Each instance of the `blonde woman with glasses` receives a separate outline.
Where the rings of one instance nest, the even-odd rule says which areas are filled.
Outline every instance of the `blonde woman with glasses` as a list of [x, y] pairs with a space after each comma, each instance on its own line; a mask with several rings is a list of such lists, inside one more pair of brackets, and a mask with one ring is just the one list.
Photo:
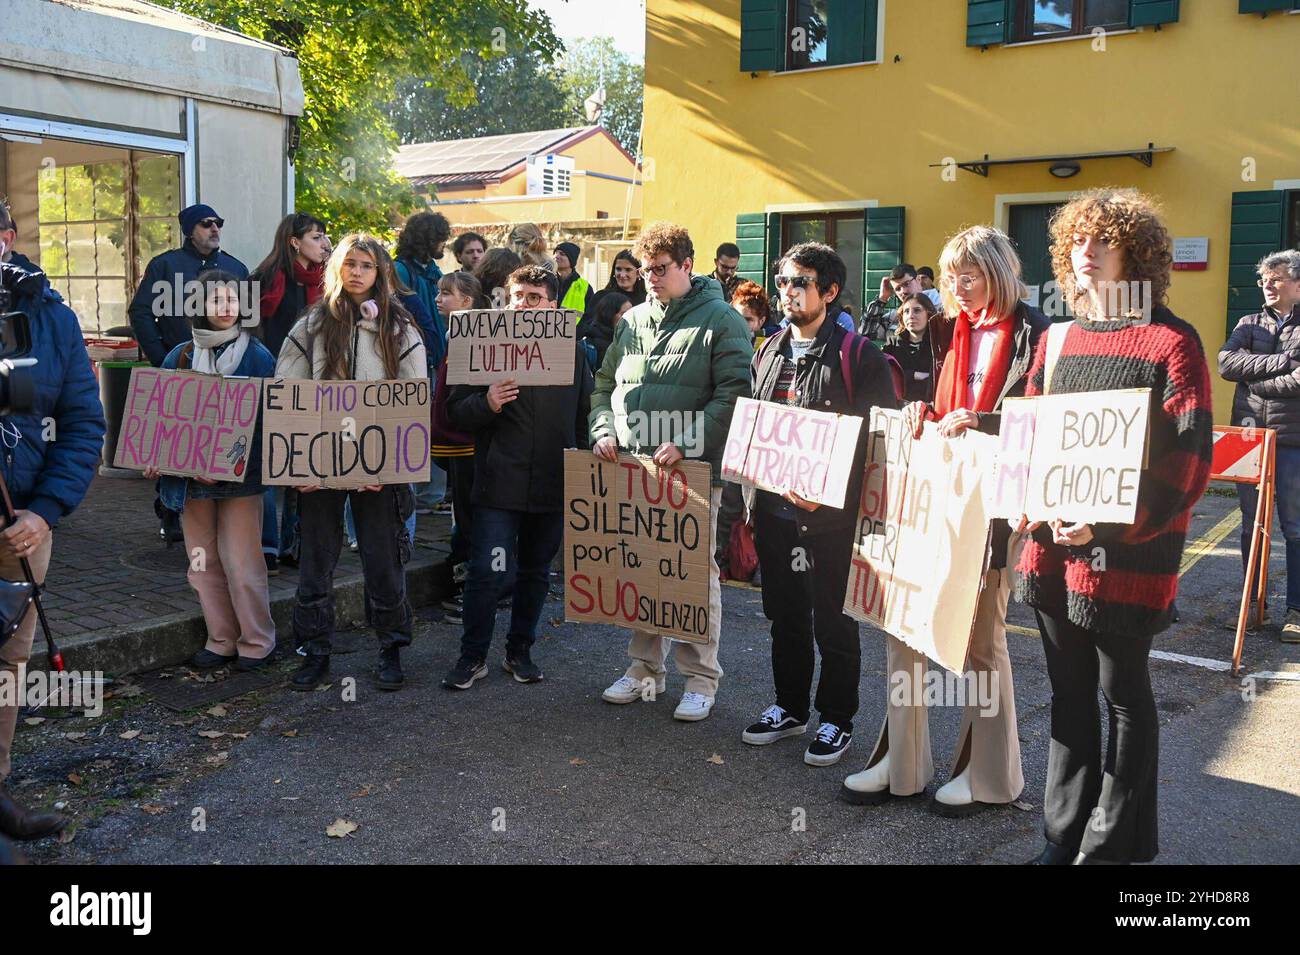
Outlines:
[[[936, 421], [941, 435], [954, 438], [969, 429], [997, 434], [1002, 400], [1022, 395], [1037, 340], [1049, 323], [1044, 315], [1021, 302], [1026, 293], [1019, 258], [1008, 237], [998, 230], [980, 225], [961, 232], [948, 241], [939, 260], [944, 316], [929, 323], [937, 365], [941, 364], [933, 404], [913, 401], [903, 409], [908, 426], [918, 437], [925, 421]], [[1016, 799], [1024, 787], [1011, 670], [1006, 641], [1006, 610], [1009, 592], [1008, 554], [1015, 543], [1005, 520], [992, 525], [990, 565], [984, 578], [966, 664], [977, 676], [976, 684], [992, 687], [993, 700], [969, 700], [965, 706], [950, 780], [935, 793], [933, 808], [944, 816], [963, 816]], [[893, 693], [898, 678], [914, 682], [927, 671], [926, 658], [890, 635], [886, 638], [890, 694], [886, 719], [866, 769], [845, 779], [841, 795], [848, 803], [871, 805], [923, 792], [934, 774], [925, 704], [903, 705], [894, 699], [924, 700], [923, 687], [912, 685], [909, 695]]]

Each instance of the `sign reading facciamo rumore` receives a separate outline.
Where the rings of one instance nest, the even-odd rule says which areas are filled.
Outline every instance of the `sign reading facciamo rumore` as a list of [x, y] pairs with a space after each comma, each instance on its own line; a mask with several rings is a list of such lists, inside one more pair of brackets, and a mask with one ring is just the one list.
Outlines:
[[263, 390], [263, 483], [270, 485], [317, 485], [328, 488], [349, 488], [370, 485], [418, 483], [430, 480], [430, 383], [428, 378], [370, 381], [332, 380], [266, 379]]
[[447, 384], [488, 385], [512, 378], [518, 385], [567, 385], [573, 382], [576, 357], [576, 325], [580, 313], [567, 309], [471, 309], [451, 313], [448, 320], [449, 345], [447, 361]]
[[972, 430], [950, 440], [940, 436], [936, 425], [929, 422], [918, 440], [906, 433], [901, 412], [873, 408], [867, 435], [867, 449], [854, 548], [843, 608], [850, 616], [884, 630], [953, 673], [963, 672], [986, 564], [989, 522], [985, 511], [982, 480], [993, 459], [995, 438]]
[[647, 457], [620, 454], [616, 463], [606, 462], [585, 451], [565, 451], [565, 620], [617, 625], [695, 643], [708, 643], [710, 631], [710, 551], [713, 539], [709, 499], [712, 470], [707, 462], [682, 461], [668, 468], [660, 468]]

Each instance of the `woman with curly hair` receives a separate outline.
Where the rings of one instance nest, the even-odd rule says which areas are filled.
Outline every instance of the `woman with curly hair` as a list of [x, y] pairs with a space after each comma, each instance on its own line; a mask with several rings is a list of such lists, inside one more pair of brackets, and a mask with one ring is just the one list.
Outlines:
[[[1197, 332], [1165, 307], [1171, 267], [1170, 240], [1151, 199], [1133, 190], [1102, 189], [1084, 193], [1060, 209], [1051, 225], [1053, 272], [1075, 319], [1054, 326], [1037, 349], [1026, 392], [1027, 396], [1139, 388], [1151, 389], [1148, 466], [1141, 475], [1134, 524], [1084, 524], [1057, 518], [1042, 525], [1016, 522], [1031, 535], [1019, 559], [1016, 598], [1035, 608], [1052, 687], [1051, 736], [1044, 807], [1045, 848], [1035, 864], [1119, 864], [1151, 861], [1157, 854], [1157, 775], [1159, 724], [1150, 682], [1148, 656], [1154, 636], [1169, 626], [1191, 509], [1207, 487], [1211, 464], [1212, 422], [1209, 372]], [[1109, 714], [1109, 739], [1103, 748], [1097, 693], [1099, 685]]]
[[[958, 233], [946, 245], [939, 261], [945, 317], [927, 325], [932, 337], [947, 343], [932, 405], [917, 400], [904, 406], [906, 425], [918, 437], [925, 420], [937, 421], [940, 435], [954, 438], [969, 429], [998, 434], [1002, 400], [1023, 394], [1034, 349], [1049, 320], [1025, 304], [1020, 260], [1009, 237], [997, 229], [979, 225]], [[1006, 639], [1006, 610], [1011, 584], [1008, 568], [1016, 543], [1005, 521], [991, 528], [989, 565], [984, 575], [966, 660], [968, 671], [988, 678], [996, 699], [991, 707], [971, 699], [965, 706], [950, 778], [934, 795], [933, 810], [944, 816], [964, 816], [1018, 799], [1024, 785], [1011, 666]], [[914, 684], [926, 666], [924, 657], [893, 636], [886, 637], [889, 690], [886, 720], [866, 769], [846, 779], [841, 794], [847, 802], [870, 805], [923, 792], [934, 774], [925, 703], [907, 704], [924, 698], [923, 688]], [[899, 680], [907, 680], [911, 693], [894, 693]]]
[[[412, 619], [403, 566], [410, 558], [411, 543], [404, 524], [415, 506], [409, 483], [400, 483], [341, 490], [312, 485], [300, 486], [300, 566], [293, 626], [296, 645], [306, 651], [305, 661], [290, 679], [294, 690], [312, 690], [328, 672], [335, 621], [333, 577], [342, 544], [344, 503], [349, 501], [354, 512], [365, 587], [367, 622], [374, 627], [381, 647], [377, 678], [381, 689], [397, 689], [403, 681], [398, 650], [411, 642]], [[278, 378], [367, 381], [428, 378], [423, 337], [395, 293], [382, 244], [372, 236], [355, 232], [345, 237], [328, 261], [323, 299], [289, 330], [274, 370]]]

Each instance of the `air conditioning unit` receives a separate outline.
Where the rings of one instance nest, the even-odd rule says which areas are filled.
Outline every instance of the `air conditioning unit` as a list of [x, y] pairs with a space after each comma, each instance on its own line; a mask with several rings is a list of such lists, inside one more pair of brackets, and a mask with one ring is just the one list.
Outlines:
[[553, 154], [538, 155], [528, 157], [526, 175], [527, 195], [559, 195], [571, 193], [571, 180], [575, 165], [574, 158]]

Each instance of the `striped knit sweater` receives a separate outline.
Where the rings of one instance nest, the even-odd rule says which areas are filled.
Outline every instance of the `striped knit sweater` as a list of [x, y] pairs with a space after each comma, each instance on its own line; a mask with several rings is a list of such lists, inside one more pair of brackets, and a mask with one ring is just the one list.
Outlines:
[[[1053, 544], [1049, 527], [1040, 527], [1026, 543], [1018, 565], [1017, 599], [1054, 615], [1063, 615], [1087, 631], [1148, 636], [1167, 628], [1177, 588], [1178, 572], [1193, 505], [1205, 491], [1211, 470], [1212, 418], [1209, 372], [1197, 331], [1161, 306], [1146, 326], [1135, 321], [1095, 322], [1076, 319], [1067, 334], [1053, 375], [1052, 394], [1130, 388], [1151, 388], [1153, 397], [1149, 466], [1141, 475], [1135, 524], [1095, 524], [1093, 541], [1080, 548]], [[1025, 393], [1029, 396], [1043, 394], [1047, 334], [1041, 336]]]

